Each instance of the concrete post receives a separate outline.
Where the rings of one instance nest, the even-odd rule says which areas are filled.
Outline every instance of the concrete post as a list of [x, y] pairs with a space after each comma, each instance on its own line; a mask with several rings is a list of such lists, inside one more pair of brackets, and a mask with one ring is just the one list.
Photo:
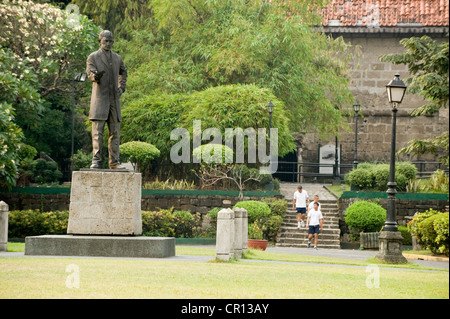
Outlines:
[[235, 221], [234, 225], [235, 225], [234, 247], [234, 253], [235, 257], [239, 259], [242, 258], [242, 248], [243, 244], [242, 239], [242, 216], [243, 214], [240, 208], [235, 208], [234, 211], [235, 217], [234, 221]]
[[8, 233], [8, 215], [9, 207], [5, 202], [1, 201], [0, 202], [0, 251], [7, 251]]
[[216, 247], [216, 258], [222, 260], [227, 261], [234, 256], [234, 211], [228, 208], [229, 209], [223, 209], [218, 212], [217, 219], [217, 224]]
[[242, 251], [243, 253], [247, 253], [248, 245], [248, 213], [246, 209], [242, 208], [241, 207], [242, 217]]

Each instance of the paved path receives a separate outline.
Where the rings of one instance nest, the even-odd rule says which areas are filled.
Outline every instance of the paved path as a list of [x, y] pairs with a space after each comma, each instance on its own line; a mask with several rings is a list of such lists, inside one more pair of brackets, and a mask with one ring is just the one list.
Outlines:
[[319, 200], [336, 200], [336, 198], [327, 191], [323, 184], [309, 183], [286, 183], [282, 182], [280, 185], [280, 192], [288, 201], [292, 202], [294, 192], [296, 191], [298, 186], [301, 185], [303, 188], [303, 190], [306, 190], [309, 196], [310, 200], [313, 200], [313, 195], [319, 195]]
[[[379, 252], [372, 250], [335, 249], [321, 249], [317, 250], [304, 248], [284, 247], [269, 247], [265, 250], [269, 252], [292, 254], [345, 259], [365, 261], [369, 258], [373, 257]], [[175, 255], [177, 256], [165, 258], [119, 258], [120, 259], [147, 260], [151, 260], [184, 261], [205, 262], [216, 259], [215, 256], [202, 256], [180, 255]], [[1, 258], [8, 257], [43, 258], [96, 258], [119, 259], [116, 257], [90, 257], [50, 256], [25, 256], [23, 252], [0, 252], [0, 264], [1, 262]], [[419, 265], [449, 270], [449, 262], [420, 260], [409, 260]], [[198, 247], [215, 249], [215, 245], [188, 245], [191, 247]], [[246, 259], [245, 261], [256, 262], [271, 262], [267, 261]], [[300, 264], [311, 264], [309, 263], [297, 263]], [[319, 264], [323, 266], [327, 264]], [[362, 267], [360, 266], [352, 266], [355, 267]]]

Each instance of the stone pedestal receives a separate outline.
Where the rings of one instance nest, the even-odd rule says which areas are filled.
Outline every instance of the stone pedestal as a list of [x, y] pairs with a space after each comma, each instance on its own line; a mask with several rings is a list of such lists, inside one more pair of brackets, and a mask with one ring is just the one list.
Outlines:
[[402, 244], [403, 238], [400, 232], [396, 231], [382, 231], [379, 237], [379, 252], [376, 256], [376, 258], [383, 262], [390, 263], [394, 264], [407, 263], [406, 259], [402, 254]]
[[9, 207], [5, 202], [1, 201], [0, 202], [0, 252], [3, 251], [7, 251], [8, 231], [8, 219]]
[[228, 208], [219, 211], [217, 215], [217, 224], [216, 247], [216, 258], [222, 260], [227, 261], [234, 257], [234, 211]]
[[142, 233], [141, 203], [141, 174], [132, 172], [125, 170], [83, 170], [73, 172], [72, 179], [68, 228], [67, 233], [81, 235], [138, 235]]
[[234, 212], [235, 216], [234, 217], [234, 227], [235, 231], [234, 242], [234, 254], [237, 259], [243, 258], [242, 257], [243, 249], [242, 244], [243, 240], [242, 239], [242, 228], [243, 230], [242, 211], [239, 209], [235, 209]]
[[247, 252], [248, 226], [248, 211], [242, 208], [235, 208], [234, 210], [227, 208], [219, 211], [217, 215], [217, 224], [216, 247], [216, 259], [227, 261], [233, 258], [239, 259], [242, 258], [242, 254]]
[[119, 236], [85, 236], [63, 235], [45, 235], [41, 236], [32, 236], [26, 237], [25, 246], [25, 255], [46, 256], [85, 256], [108, 257], [152, 258], [163, 258], [175, 256], [175, 238], [171, 237]]

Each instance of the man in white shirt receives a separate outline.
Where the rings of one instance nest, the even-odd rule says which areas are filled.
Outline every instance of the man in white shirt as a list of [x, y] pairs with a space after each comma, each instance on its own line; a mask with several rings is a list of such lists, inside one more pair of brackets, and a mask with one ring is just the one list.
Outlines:
[[308, 206], [307, 212], [308, 210], [308, 213], [311, 209], [315, 208], [313, 206], [315, 202], [319, 203], [319, 210], [321, 210], [321, 207], [319, 201], [319, 197], [318, 195], [314, 195], [313, 199], [313, 203], [312, 201]]
[[307, 224], [306, 226], [308, 229], [308, 243], [307, 247], [310, 248], [312, 236], [314, 235], [314, 249], [316, 249], [317, 251], [318, 236], [321, 231], [323, 231], [323, 216], [320, 210], [319, 209], [319, 205], [321, 205], [317, 202], [313, 203], [314, 208], [308, 212]]
[[298, 186], [297, 190], [294, 194], [293, 199], [293, 209], [296, 209], [297, 213], [298, 228], [303, 227], [304, 227], [304, 221], [305, 219], [307, 206], [309, 205], [309, 197], [307, 191], [303, 190], [302, 186]]

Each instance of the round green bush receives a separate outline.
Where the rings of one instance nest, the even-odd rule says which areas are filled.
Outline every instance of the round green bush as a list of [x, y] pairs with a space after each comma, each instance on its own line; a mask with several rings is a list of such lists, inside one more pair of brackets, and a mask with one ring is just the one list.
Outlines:
[[246, 209], [248, 213], [248, 223], [250, 224], [259, 219], [264, 219], [270, 216], [271, 212], [270, 208], [267, 203], [262, 202], [253, 200], [250, 200], [246, 201], [241, 201], [235, 204], [233, 208], [233, 209], [237, 207]]
[[373, 176], [370, 170], [368, 169], [362, 168], [358, 168], [351, 171], [351, 172], [346, 175], [346, 182], [357, 187], [362, 190], [365, 189], [371, 189], [373, 186]]
[[386, 210], [378, 204], [368, 201], [357, 201], [348, 207], [345, 213], [345, 221], [352, 233], [357, 234], [361, 232], [377, 232], [381, 229], [384, 224], [386, 217]]
[[160, 151], [153, 145], [149, 143], [138, 141], [132, 141], [120, 145], [120, 151], [123, 161], [130, 161], [135, 167], [135, 169], [138, 164], [142, 168], [148, 165], [150, 161], [160, 156]]

